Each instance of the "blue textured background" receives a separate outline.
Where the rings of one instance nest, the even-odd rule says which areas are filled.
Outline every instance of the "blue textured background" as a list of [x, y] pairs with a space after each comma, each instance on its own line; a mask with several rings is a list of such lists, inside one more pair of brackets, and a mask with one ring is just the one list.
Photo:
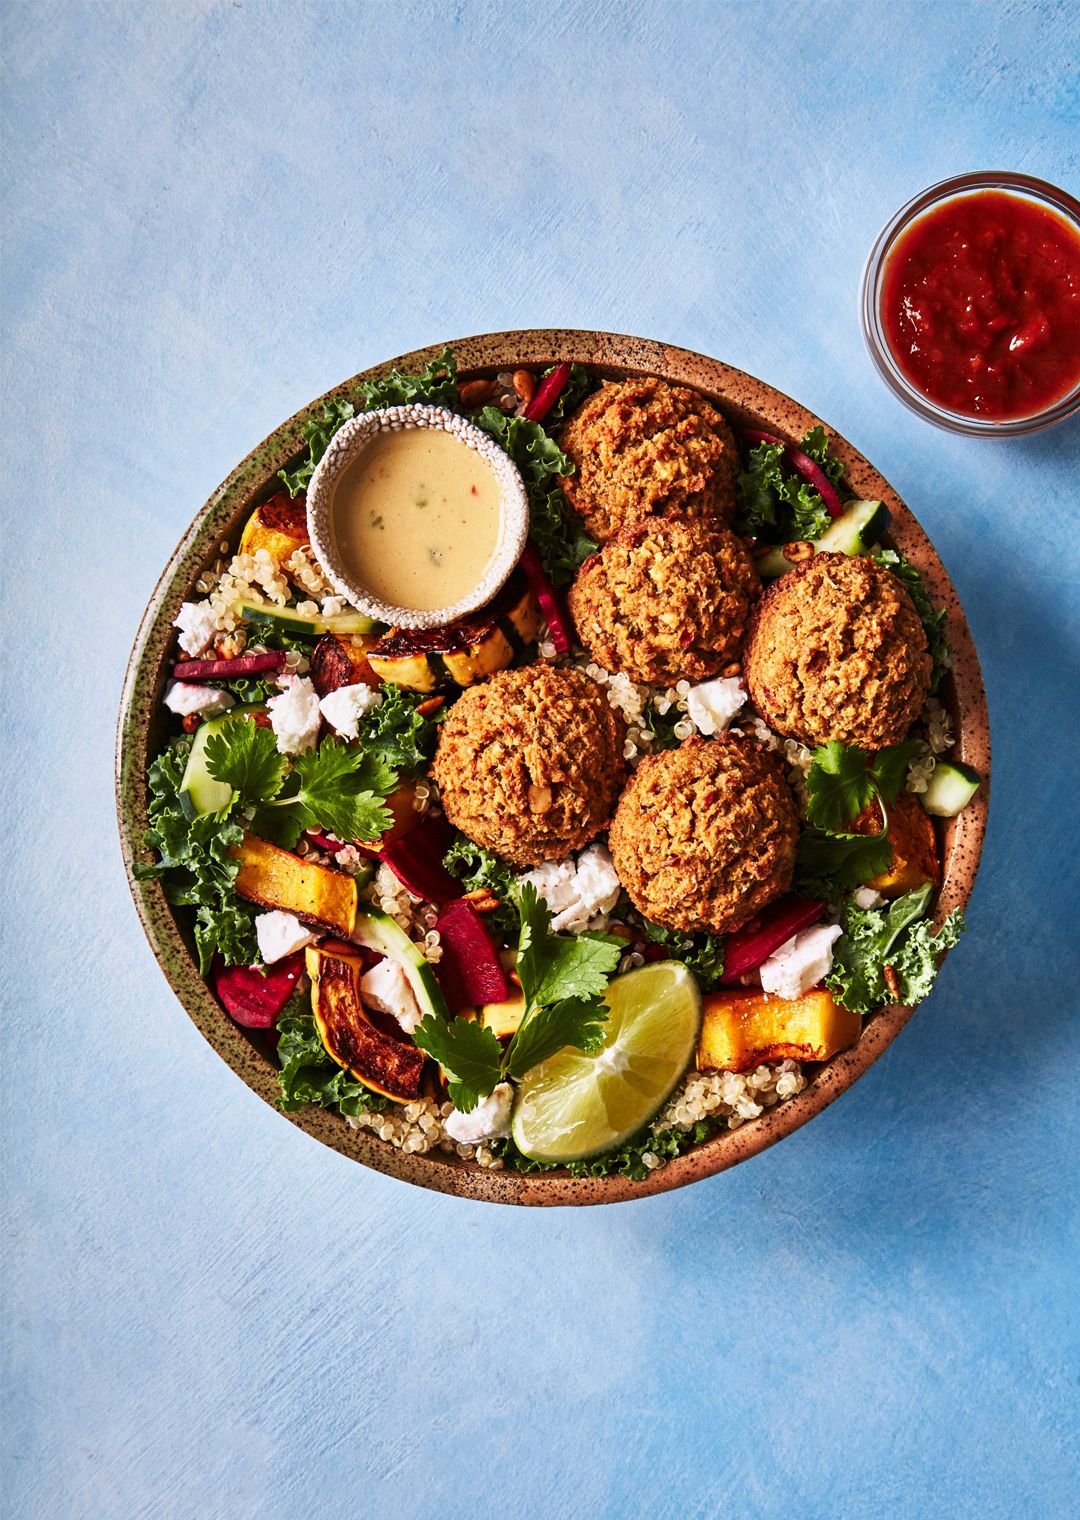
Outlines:
[[[5, 802], [4, 1041], [5, 1511], [13, 1517], [574, 1516], [1061, 1516], [1074, 1511], [1077, 1475], [1077, 925], [1075, 718], [1063, 700], [1076, 674], [1078, 428], [994, 445], [935, 433], [896, 404], [871, 371], [856, 324], [856, 291], [864, 255], [885, 218], [924, 184], [969, 167], [1016, 167], [1078, 188], [1080, 11], [1061, 5], [386, 5], [7, 1], [5, 8]], [[722, 356], [799, 397], [863, 448], [914, 507], [948, 564], [969, 612], [988, 678], [997, 764], [990, 836], [968, 936], [905, 1036], [837, 1106], [778, 1148], [731, 1173], [674, 1196], [593, 1212], [505, 1211], [416, 1192], [326, 1152], [255, 1099], [202, 1041], [170, 993], [141, 937], [120, 868], [111, 803], [111, 740], [122, 669], [144, 602], [182, 527], [242, 454], [296, 407], [365, 364], [450, 335], [535, 324], [598, 327], [656, 336]]]

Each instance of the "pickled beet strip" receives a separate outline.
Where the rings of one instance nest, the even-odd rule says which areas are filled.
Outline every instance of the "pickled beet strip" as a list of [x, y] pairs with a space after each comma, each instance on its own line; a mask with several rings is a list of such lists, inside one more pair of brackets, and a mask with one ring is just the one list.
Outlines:
[[792, 445], [786, 443], [777, 436], [754, 430], [743, 430], [743, 437], [755, 446], [764, 443], [780, 445], [784, 451], [785, 458], [791, 468], [818, 491], [830, 516], [836, 518], [843, 515], [844, 507], [832, 483], [817, 463]]
[[532, 400], [525, 409], [523, 415], [526, 420], [540, 422], [551, 410], [569, 380], [572, 366], [568, 363], [560, 363], [542, 380]]
[[823, 916], [826, 906], [824, 902], [785, 898], [766, 911], [750, 924], [728, 936], [725, 945], [725, 960], [722, 981], [729, 984], [761, 966], [768, 957], [797, 933], [815, 923]]
[[571, 623], [562, 603], [562, 599], [547, 575], [537, 550], [532, 543], [528, 542], [521, 558], [520, 565], [545, 618], [553, 645], [558, 653], [568, 653], [572, 646]]
[[454, 830], [443, 814], [428, 814], [418, 826], [402, 837], [372, 851], [393, 873], [412, 894], [434, 904], [447, 903], [464, 895], [464, 886], [446, 870], [442, 860], [456, 836]]
[[253, 675], [282, 669], [287, 661], [285, 651], [268, 651], [264, 653], [241, 656], [230, 659], [213, 659], [180, 661], [174, 665], [173, 674], [176, 679], [185, 681], [216, 680]]
[[437, 923], [442, 955], [434, 970], [451, 1012], [456, 1015], [465, 1009], [510, 1000], [510, 987], [496, 947], [472, 904], [459, 899], [442, 908]]
[[267, 967], [225, 966], [219, 956], [215, 961], [213, 976], [215, 990], [226, 1011], [237, 1024], [247, 1028], [271, 1028], [291, 996], [304, 969], [304, 955], [301, 950]]

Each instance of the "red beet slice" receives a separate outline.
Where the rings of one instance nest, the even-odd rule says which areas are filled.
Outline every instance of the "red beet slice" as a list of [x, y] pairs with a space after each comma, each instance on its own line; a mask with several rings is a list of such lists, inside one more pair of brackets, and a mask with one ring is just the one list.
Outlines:
[[496, 948], [479, 915], [471, 903], [459, 899], [442, 907], [437, 924], [443, 955], [434, 970], [452, 1013], [456, 1014], [469, 1007], [479, 1007], [487, 1003], [508, 1001], [511, 989]]
[[402, 837], [373, 852], [388, 867], [410, 892], [426, 901], [437, 904], [446, 903], [464, 895], [464, 887], [444, 868], [443, 859], [455, 836], [455, 831], [443, 814], [428, 814], [418, 826]]
[[173, 671], [175, 678], [186, 681], [217, 680], [251, 675], [278, 670], [284, 667], [286, 660], [285, 651], [268, 651], [263, 653], [242, 656], [231, 659], [213, 659], [182, 661], [175, 664]]
[[824, 915], [826, 904], [819, 901], [806, 901], [789, 897], [767, 909], [755, 922], [728, 936], [725, 947], [724, 983], [732, 983], [761, 966], [770, 955], [794, 935], [818, 921]]
[[532, 543], [527, 543], [520, 562], [521, 567], [545, 617], [552, 643], [559, 653], [569, 652], [573, 644], [572, 627], [559, 594], [545, 572], [538, 552]]
[[526, 420], [539, 422], [549, 413], [571, 376], [571, 365], [567, 363], [559, 363], [541, 383], [523, 414]]
[[765, 443], [782, 445], [786, 460], [791, 467], [818, 491], [831, 517], [836, 518], [843, 514], [844, 507], [832, 483], [815, 461], [794, 447], [774, 435], [754, 430], [744, 430], [743, 436], [754, 445]]
[[214, 984], [218, 997], [233, 1020], [243, 1027], [263, 1029], [272, 1027], [281, 1011], [291, 996], [304, 969], [304, 953], [299, 951], [264, 969], [241, 966], [225, 967], [219, 958], [215, 963]]

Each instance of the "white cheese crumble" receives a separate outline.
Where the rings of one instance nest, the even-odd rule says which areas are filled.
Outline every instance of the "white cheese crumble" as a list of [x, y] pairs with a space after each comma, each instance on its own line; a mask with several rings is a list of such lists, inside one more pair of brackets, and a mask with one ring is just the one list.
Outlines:
[[711, 736], [724, 731], [745, 704], [746, 694], [741, 677], [719, 677], [690, 688], [686, 696], [686, 710], [689, 718], [703, 735]]
[[822, 981], [832, 967], [832, 945], [842, 932], [840, 924], [816, 925], [797, 934], [780, 946], [761, 966], [761, 984], [764, 991], [785, 999], [796, 999]]
[[547, 862], [523, 874], [519, 879], [533, 884], [538, 894], [545, 899], [553, 915], [551, 927], [554, 932], [576, 933], [584, 930], [595, 917], [612, 911], [619, 897], [620, 883], [608, 851], [603, 845], [594, 845], [583, 851], [576, 862], [571, 858], [558, 862]]
[[218, 688], [197, 683], [174, 680], [169, 684], [164, 697], [164, 705], [172, 712], [182, 716], [198, 713], [208, 717], [219, 714], [235, 705], [231, 694]]
[[311, 680], [305, 677], [294, 677], [283, 693], [268, 700], [267, 707], [279, 751], [284, 754], [297, 754], [314, 747], [317, 741], [321, 717], [319, 699]]
[[853, 893], [853, 900], [856, 906], [863, 910], [875, 909], [883, 903], [884, 899], [881, 893], [867, 886], [863, 885], [856, 888]]
[[179, 646], [186, 653], [195, 657], [209, 644], [217, 630], [216, 616], [210, 601], [183, 603], [173, 624], [179, 631]]
[[381, 701], [381, 694], [364, 682], [340, 687], [324, 696], [319, 703], [322, 715], [338, 735], [351, 740], [357, 740], [359, 719]]
[[460, 1144], [477, 1144], [485, 1140], [504, 1138], [510, 1134], [510, 1116], [513, 1099], [513, 1089], [509, 1083], [499, 1083], [489, 1096], [468, 1113], [463, 1113], [455, 1109], [444, 1119], [444, 1131], [451, 1139]]
[[255, 920], [255, 930], [261, 956], [264, 963], [271, 964], [313, 943], [318, 936], [301, 923], [294, 915], [281, 910], [273, 910], [258, 915]]
[[360, 978], [359, 987], [362, 1000], [377, 1010], [395, 1018], [405, 1032], [411, 1034], [421, 1020], [421, 1014], [411, 987], [402, 967], [389, 959], [383, 959]]

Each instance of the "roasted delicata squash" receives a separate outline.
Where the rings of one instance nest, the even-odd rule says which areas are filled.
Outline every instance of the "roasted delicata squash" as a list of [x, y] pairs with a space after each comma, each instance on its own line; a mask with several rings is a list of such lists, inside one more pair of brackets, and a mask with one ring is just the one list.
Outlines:
[[783, 1060], [824, 1061], [857, 1042], [861, 1029], [861, 1018], [842, 1007], [827, 990], [815, 989], [792, 1001], [758, 992], [719, 992], [703, 998], [703, 1017], [696, 1058], [698, 1070], [712, 1069], [746, 1072], [761, 1064]]
[[283, 564], [297, 548], [309, 543], [306, 512], [306, 498], [303, 493], [292, 499], [282, 491], [256, 508], [249, 518], [242, 532], [239, 547], [239, 553], [254, 554], [260, 549], [266, 549], [276, 564]]
[[[889, 839], [893, 848], [892, 862], [888, 870], [869, 880], [865, 885], [889, 898], [901, 896], [928, 882], [937, 885], [940, 877], [933, 823], [915, 794], [903, 792], [887, 806]], [[881, 810], [875, 801], [850, 824], [851, 832], [872, 835], [881, 832]]]
[[397, 1102], [408, 1102], [420, 1094], [425, 1055], [406, 1039], [398, 1039], [373, 1024], [360, 997], [359, 980], [363, 970], [363, 958], [350, 947], [335, 943], [306, 949], [305, 962], [311, 982], [312, 1011], [319, 1037], [329, 1056], [364, 1085]]
[[516, 654], [536, 638], [541, 622], [540, 608], [523, 577], [516, 573], [493, 603], [470, 617], [434, 630], [394, 628], [371, 649], [367, 660], [378, 678], [412, 690], [430, 692], [447, 683], [466, 687], [510, 665]]
[[459, 1016], [488, 1028], [499, 1039], [508, 1039], [516, 1033], [524, 1013], [525, 1004], [523, 995], [519, 993], [507, 1001], [482, 1005], [477, 1009], [464, 1009]]
[[346, 636], [329, 633], [319, 639], [311, 656], [310, 677], [320, 698], [342, 687], [358, 684], [379, 685], [379, 680], [368, 661], [367, 654], [378, 642], [377, 635], [365, 634]]
[[328, 929], [347, 939], [354, 930], [357, 913], [357, 888], [353, 878], [315, 862], [304, 860], [252, 834], [246, 834], [242, 843], [231, 852], [240, 863], [235, 885], [238, 895], [265, 907], [287, 911], [304, 922]]

